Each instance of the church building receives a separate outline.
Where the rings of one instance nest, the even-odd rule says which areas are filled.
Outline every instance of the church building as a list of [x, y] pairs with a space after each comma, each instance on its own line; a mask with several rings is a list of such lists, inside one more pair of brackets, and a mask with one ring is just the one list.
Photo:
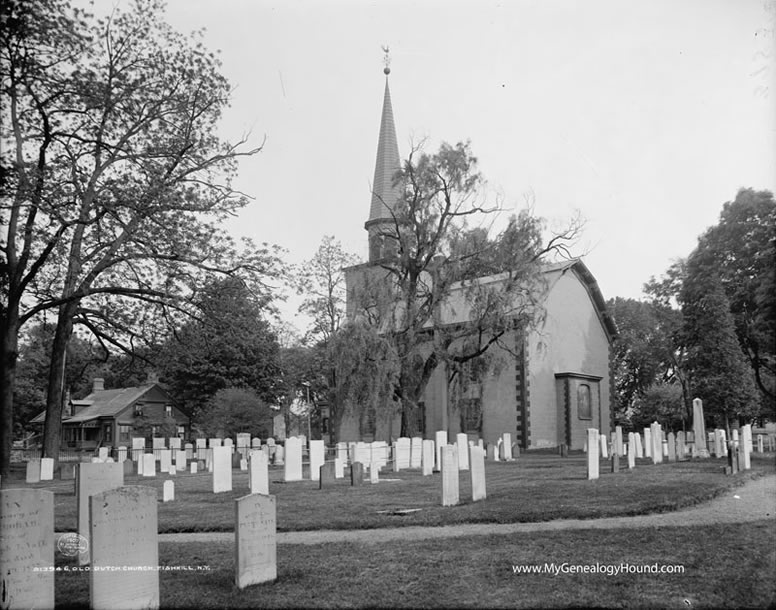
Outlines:
[[[612, 345], [617, 331], [595, 279], [582, 260], [574, 259], [543, 266], [544, 288], [542, 292], [544, 324], [536, 330], [522, 330], [517, 327], [489, 350], [498, 364], [479, 377], [460, 375], [456, 388], [450, 386], [448, 372], [444, 363], [438, 365], [425, 389], [417, 424], [421, 436], [433, 439], [436, 430], [446, 430], [449, 438], [460, 432], [467, 433], [471, 439], [482, 438], [489, 444], [508, 431], [522, 449], [549, 448], [565, 444], [572, 449], [583, 449], [587, 428], [595, 428], [608, 435], [613, 426], [614, 391]], [[399, 199], [399, 188], [392, 183], [400, 163], [388, 78], [390, 70], [385, 68], [386, 79], [371, 201], [365, 226], [369, 247], [369, 262], [345, 269], [348, 289], [348, 316], [353, 317], [356, 308], [351, 300], [355, 287], [367, 277], [380, 277], [380, 260], [389, 254], [396, 241], [386, 238], [386, 229], [396, 224], [389, 205]], [[400, 421], [398, 417], [383, 422], [378, 418], [365, 426], [363, 418], [343, 417], [336, 434], [337, 440], [391, 440], [400, 436]], [[464, 287], [452, 285], [444, 308], [444, 324], [467, 324]], [[504, 281], [498, 275], [476, 279], [484, 283]]]

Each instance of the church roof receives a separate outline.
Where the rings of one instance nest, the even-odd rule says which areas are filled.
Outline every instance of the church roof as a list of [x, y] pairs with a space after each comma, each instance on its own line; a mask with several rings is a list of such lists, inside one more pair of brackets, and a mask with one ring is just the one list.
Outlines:
[[380, 220], [393, 220], [390, 207], [398, 200], [400, 191], [393, 183], [394, 176], [401, 166], [398, 148], [388, 80], [386, 76], [386, 81], [375, 168], [369, 217], [367, 224]]

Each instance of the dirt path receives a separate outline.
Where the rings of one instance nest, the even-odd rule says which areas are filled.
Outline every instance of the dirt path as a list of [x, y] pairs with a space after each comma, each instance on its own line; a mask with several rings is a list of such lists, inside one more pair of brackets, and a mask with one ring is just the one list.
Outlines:
[[[303, 532], [278, 532], [277, 544], [318, 544], [332, 542], [380, 543], [388, 541], [455, 537], [459, 536], [551, 531], [566, 529], [600, 529], [666, 527], [754, 521], [765, 519], [776, 519], [776, 476], [771, 475], [747, 482], [741, 487], [729, 491], [707, 503], [673, 512], [626, 517], [613, 517], [588, 520], [570, 519], [531, 523], [497, 524], [470, 524], [436, 527], [423, 527], [417, 526], [356, 530], [323, 530]], [[159, 542], [229, 542], [234, 540], [234, 532], [160, 534]]]

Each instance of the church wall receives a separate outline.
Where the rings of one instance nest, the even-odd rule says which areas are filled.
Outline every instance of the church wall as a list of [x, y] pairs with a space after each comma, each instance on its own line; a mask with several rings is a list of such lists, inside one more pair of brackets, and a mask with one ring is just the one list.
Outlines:
[[592, 301], [582, 281], [570, 270], [563, 274], [557, 273], [548, 278], [553, 284], [546, 301], [547, 319], [544, 328], [531, 333], [528, 340], [528, 382], [530, 389], [530, 433], [529, 446], [535, 448], [556, 446], [566, 438], [565, 421], [559, 401], [563, 398], [558, 396], [562, 386], [556, 382], [555, 374], [572, 372], [602, 378], [600, 382], [591, 384], [598, 393], [593, 398], [592, 420], [580, 420], [574, 410], [570, 418], [572, 449], [582, 449], [585, 429], [595, 427], [605, 434], [610, 434], [609, 343]]

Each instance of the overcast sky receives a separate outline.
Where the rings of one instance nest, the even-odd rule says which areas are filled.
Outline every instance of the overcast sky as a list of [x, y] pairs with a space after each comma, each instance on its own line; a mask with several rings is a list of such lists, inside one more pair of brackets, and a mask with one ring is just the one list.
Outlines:
[[230, 227], [235, 233], [284, 246], [292, 263], [311, 258], [325, 234], [335, 235], [349, 251], [367, 257], [365, 223], [368, 213], [384, 85], [382, 45], [389, 45], [392, 57], [390, 82], [400, 153], [405, 158], [413, 141], [428, 137], [427, 150], [433, 152], [442, 141], [470, 140], [492, 196], [514, 211], [524, 206], [526, 193], [534, 193], [535, 213], [559, 224], [579, 210], [587, 222], [580, 248], [605, 297], [640, 297], [643, 283], [692, 250], [700, 233], [717, 222], [723, 203], [734, 198], [739, 187], [774, 190], [776, 186], [776, 42], [774, 35], [776, 4], [773, 0], [549, 1], [352, 1], [168, 0], [167, 20], [182, 32], [207, 27], [206, 45], [222, 51], [223, 71], [235, 87], [233, 103], [222, 125], [222, 136], [233, 141], [250, 130], [254, 145], [266, 137], [263, 153], [241, 163], [237, 187], [256, 199]]

